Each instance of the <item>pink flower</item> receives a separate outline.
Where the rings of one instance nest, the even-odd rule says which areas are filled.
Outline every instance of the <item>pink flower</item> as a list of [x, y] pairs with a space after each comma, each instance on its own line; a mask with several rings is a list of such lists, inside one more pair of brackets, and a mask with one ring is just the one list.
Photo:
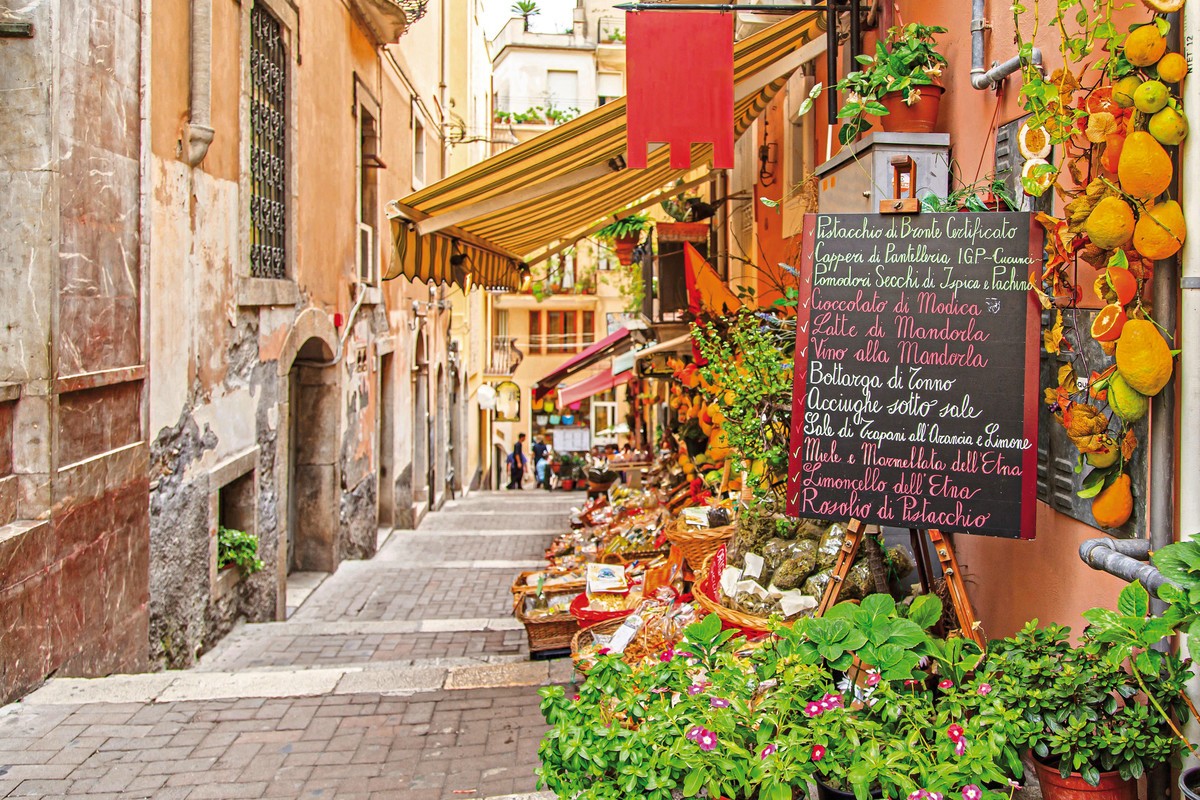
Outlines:
[[820, 704], [827, 709], [838, 708], [842, 707], [842, 698], [841, 694], [831, 693], [825, 695]]
[[967, 746], [967, 741], [964, 736], [955, 741], [954, 751], [956, 756], [962, 756], [965, 754]]
[[984, 696], [988, 695], [992, 691], [992, 687], [989, 683], [981, 683], [977, 690], [979, 695]]
[[811, 755], [811, 761], [816, 762], [822, 760], [826, 753], [826, 748], [820, 745], [816, 745], [812, 748]]
[[760, 759], [765, 759], [776, 752], [777, 748], [774, 744], [770, 744], [763, 748], [760, 755]]
[[730, 706], [730, 701], [727, 699], [716, 697], [712, 697], [710, 700], [710, 706], [714, 708], [726, 708]]
[[974, 784], [970, 784], [963, 787], [961, 791], [963, 800], [982, 800], [982, 792], [979, 786]]
[[578, 701], [581, 699], [579, 694], [575, 694], [574, 696], [573, 694], [573, 701]]
[[868, 687], [874, 687], [878, 685], [881, 679], [880, 673], [875, 672], [869, 672], [866, 681]]
[[820, 715], [825, 709], [820, 703], [814, 702], [809, 702], [805, 708], [805, 712], [808, 717], [812, 718]]
[[667, 662], [671, 660], [674, 656], [674, 650], [669, 648], [660, 655], [660, 662]]
[[947, 729], [947, 734], [951, 741], [956, 742], [963, 738], [964, 730], [959, 724], [952, 724]]
[[701, 729], [701, 732], [697, 738], [696, 741], [701, 750], [707, 752], [715, 749], [717, 742], [716, 734], [705, 729]]
[[702, 692], [707, 686], [707, 682], [694, 684], [688, 687], [687, 692], [689, 696], [694, 696]]
[[907, 800], [926, 800], [930, 795], [925, 789], [919, 789], [909, 794]]
[[938, 792], [929, 792], [928, 795], [931, 800], [943, 800], [943, 795]]
[[915, 688], [919, 687], [921, 682], [915, 679], [905, 679], [904, 684], [905, 688]]
[[944, 679], [937, 684], [939, 689], [945, 690], [949, 689], [953, 687], [953, 682], [949, 679]]
[[686, 738], [692, 741], [698, 741], [701, 734], [705, 732], [704, 728], [700, 726], [695, 726], [686, 733]]
[[598, 654], [601, 655], [606, 655], [610, 652], [609, 648], [605, 647], [599, 649]]

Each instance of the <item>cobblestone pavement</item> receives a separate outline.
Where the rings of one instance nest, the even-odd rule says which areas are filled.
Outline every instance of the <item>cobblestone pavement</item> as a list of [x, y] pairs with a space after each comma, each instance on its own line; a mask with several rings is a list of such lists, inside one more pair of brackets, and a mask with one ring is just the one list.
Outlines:
[[473, 496], [428, 516], [418, 531], [395, 531], [372, 562], [348, 562], [319, 586], [288, 622], [239, 626], [193, 670], [91, 680], [55, 679], [19, 703], [0, 708], [0, 797], [181, 798], [391, 798], [397, 800], [438, 800], [454, 798], [548, 799], [534, 792], [537, 745], [545, 726], [538, 710], [537, 686], [571, 681], [570, 661], [529, 662], [524, 632], [511, 617], [510, 585], [519, 571], [535, 566], [553, 533], [565, 528], [567, 511], [582, 496], [514, 491]]

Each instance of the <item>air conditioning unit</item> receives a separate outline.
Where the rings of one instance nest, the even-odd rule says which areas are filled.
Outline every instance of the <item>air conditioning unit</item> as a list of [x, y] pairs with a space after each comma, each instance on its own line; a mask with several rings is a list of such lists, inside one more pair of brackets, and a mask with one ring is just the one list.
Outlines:
[[365, 285], [373, 286], [378, 284], [378, 265], [377, 250], [375, 246], [375, 230], [369, 225], [360, 222], [357, 226], [358, 235], [357, 240], [357, 265], [359, 282]]

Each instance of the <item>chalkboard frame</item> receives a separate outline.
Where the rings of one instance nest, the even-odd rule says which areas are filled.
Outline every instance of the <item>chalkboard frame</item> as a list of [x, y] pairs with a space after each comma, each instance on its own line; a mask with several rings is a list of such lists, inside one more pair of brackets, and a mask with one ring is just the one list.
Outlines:
[[[990, 536], [1028, 540], [1035, 538], [1037, 516], [1038, 430], [1041, 400], [1040, 377], [1040, 354], [1042, 343], [1040, 322], [1041, 308], [1033, 292], [1026, 291], [1024, 364], [1022, 393], [1023, 437], [1032, 444], [1021, 455], [1021, 503], [1018, 530], [1009, 532], [979, 531], [955, 531]], [[813, 258], [818, 218], [834, 214], [806, 214], [803, 225], [797, 318], [797, 330], [787, 502], [787, 514], [798, 516], [798, 496], [793, 484], [801, 479], [804, 450], [804, 417], [809, 361], [811, 303], [813, 291]], [[1025, 218], [1029, 233], [1027, 242], [1030, 274], [1041, 275], [1044, 258], [1044, 231], [1031, 212], [976, 212], [994, 218], [1000, 215]], [[903, 521], [876, 519], [866, 516], [863, 521], [894, 527], [911, 527]], [[835, 216], [889, 220], [890, 215], [854, 213]]]

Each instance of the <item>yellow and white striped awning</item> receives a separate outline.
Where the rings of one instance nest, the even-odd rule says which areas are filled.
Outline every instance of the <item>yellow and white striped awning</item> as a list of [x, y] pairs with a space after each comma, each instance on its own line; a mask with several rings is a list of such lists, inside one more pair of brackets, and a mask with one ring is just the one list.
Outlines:
[[[442, 180], [393, 204], [393, 232], [397, 247], [387, 274], [455, 281], [448, 268], [420, 267], [413, 254], [439, 250], [428, 242], [446, 238], [457, 240], [456, 248], [471, 246], [490, 253], [499, 262], [510, 262], [514, 282], [517, 263], [528, 260], [551, 243], [578, 240], [602, 218], [663, 190], [686, 173], [669, 167], [669, 148], [662, 146], [650, 152], [647, 169], [624, 169], [626, 141], [626, 103], [623, 97]], [[745, 132], [798, 66], [800, 47], [820, 35], [820, 12], [800, 12], [734, 45], [735, 137]], [[692, 164], [711, 162], [712, 146], [692, 145]], [[488, 282], [481, 275], [475, 282]]]

